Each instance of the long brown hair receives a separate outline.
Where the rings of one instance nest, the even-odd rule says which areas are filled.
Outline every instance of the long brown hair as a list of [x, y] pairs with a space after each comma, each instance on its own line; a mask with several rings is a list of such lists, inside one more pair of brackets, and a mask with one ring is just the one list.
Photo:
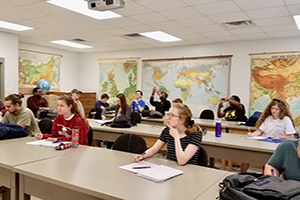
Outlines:
[[196, 132], [200, 132], [203, 136], [203, 134], [202, 130], [200, 126], [194, 123], [191, 124], [192, 116], [193, 116], [191, 111], [189, 107], [185, 104], [179, 103], [174, 103], [173, 106], [174, 107], [179, 109], [179, 117], [182, 119], [184, 119], [184, 124], [187, 129], [185, 132], [187, 134], [191, 134]]
[[265, 120], [268, 116], [272, 115], [271, 111], [271, 107], [275, 105], [277, 105], [280, 110], [279, 118], [282, 119], [286, 116], [288, 116], [291, 120], [294, 127], [294, 121], [287, 105], [284, 101], [277, 99], [273, 99], [268, 105], [263, 112], [257, 122], [255, 126], [257, 128], [261, 127], [260, 126]]
[[63, 100], [67, 105], [68, 106], [72, 105], [71, 112], [73, 114], [80, 116], [84, 121], [87, 125], [89, 125], [87, 120], [85, 116], [84, 117], [83, 113], [81, 113], [78, 105], [76, 101], [70, 96], [65, 95], [60, 97], [59, 96], [58, 100]]
[[13, 105], [16, 105], [18, 103], [21, 107], [22, 103], [22, 100], [21, 100], [24, 96], [24, 94], [20, 93], [18, 94], [11, 94], [6, 97], [5, 97], [4, 101], [11, 101]]
[[116, 97], [120, 99], [120, 105], [118, 105], [121, 109], [121, 115], [125, 115], [127, 107], [127, 104], [125, 95], [123, 93], [119, 93]]

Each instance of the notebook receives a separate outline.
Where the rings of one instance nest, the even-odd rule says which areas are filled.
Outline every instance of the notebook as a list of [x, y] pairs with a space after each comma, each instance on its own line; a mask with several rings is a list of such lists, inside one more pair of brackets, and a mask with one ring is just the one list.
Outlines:
[[158, 165], [144, 161], [139, 162], [141, 163], [133, 163], [128, 165], [120, 166], [120, 168], [135, 173], [140, 177], [156, 182], [160, 183], [165, 181], [169, 179], [180, 175], [183, 174], [183, 171], [179, 170], [169, 167], [162, 165]]
[[38, 140], [30, 142], [25, 143], [27, 144], [40, 146], [51, 147], [55, 147], [61, 144], [61, 143], [68, 144], [66, 143], [70, 143], [72, 142], [65, 141], [61, 141], [57, 142], [47, 141], [45, 139], [43, 140]]

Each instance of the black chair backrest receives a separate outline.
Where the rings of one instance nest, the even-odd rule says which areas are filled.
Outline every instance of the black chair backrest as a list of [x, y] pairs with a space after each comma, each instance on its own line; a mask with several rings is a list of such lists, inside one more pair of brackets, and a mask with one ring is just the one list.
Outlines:
[[91, 126], [89, 126], [89, 130], [87, 134], [88, 140], [88, 145], [91, 146], [93, 141], [93, 131]]
[[197, 163], [199, 166], [208, 166], [208, 155], [205, 149], [201, 146], [199, 151], [199, 155]]
[[102, 112], [102, 110], [100, 107], [99, 109], [96, 113], [94, 117], [94, 119], [102, 119], [102, 114], [101, 116]]
[[41, 119], [38, 123], [39, 128], [42, 134], [43, 132], [43, 134], [46, 133], [51, 134], [52, 130], [52, 125], [53, 123], [51, 119], [45, 118], [43, 119]]
[[89, 113], [89, 117], [90, 119], [93, 118], [95, 118], [93, 117], [95, 116], [90, 113], [95, 112], [95, 109], [93, 109], [95, 108], [91, 109]]
[[202, 119], [213, 119], [214, 121], [214, 112], [212, 110], [206, 109], [207, 110], [203, 110], [201, 113], [199, 118]]
[[138, 124], [136, 123], [141, 123], [141, 115], [140, 114], [136, 112], [132, 112], [131, 117], [131, 124], [134, 126]]
[[149, 110], [149, 106], [147, 105], [146, 104], [144, 110]]
[[114, 150], [124, 151], [127, 152], [140, 154], [144, 152], [147, 148], [145, 140], [140, 136], [135, 134], [129, 133], [131, 134], [124, 134], [118, 137], [114, 144], [112, 148]]

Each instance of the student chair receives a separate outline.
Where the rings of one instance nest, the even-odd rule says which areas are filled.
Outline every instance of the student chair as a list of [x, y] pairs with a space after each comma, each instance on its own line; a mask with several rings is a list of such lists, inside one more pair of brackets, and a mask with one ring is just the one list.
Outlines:
[[94, 117], [94, 119], [102, 119], [102, 114], [101, 116], [102, 112], [102, 109], [100, 108], [96, 113]]
[[200, 149], [199, 155], [197, 163], [197, 165], [202, 166], [203, 166], [207, 167], [208, 165], [208, 155], [205, 149], [201, 146]]
[[127, 152], [139, 154], [144, 153], [142, 152], [146, 151], [147, 147], [145, 140], [140, 136], [135, 134], [129, 133], [131, 134], [124, 134], [118, 137], [114, 144], [112, 148], [113, 150], [117, 150]]
[[95, 109], [93, 109], [95, 108], [91, 109], [89, 113], [89, 117], [90, 119], [94, 118], [95, 114], [92, 113], [95, 113]]
[[146, 104], [144, 110], [149, 110], [149, 106], [147, 105]]
[[136, 112], [132, 112], [131, 117], [131, 124], [134, 126], [138, 124], [136, 123], [141, 123], [141, 115], [140, 114]]
[[88, 145], [91, 146], [92, 146], [93, 138], [93, 131], [91, 126], [89, 126], [89, 129], [87, 134], [88, 140]]
[[201, 119], [210, 119], [214, 120], [214, 112], [213, 111], [209, 109], [206, 109], [202, 111], [199, 117]]
[[45, 118], [43, 119], [41, 119], [38, 123], [39, 128], [42, 134], [43, 132], [43, 134], [46, 133], [51, 134], [52, 130], [52, 125], [53, 123], [51, 119]]

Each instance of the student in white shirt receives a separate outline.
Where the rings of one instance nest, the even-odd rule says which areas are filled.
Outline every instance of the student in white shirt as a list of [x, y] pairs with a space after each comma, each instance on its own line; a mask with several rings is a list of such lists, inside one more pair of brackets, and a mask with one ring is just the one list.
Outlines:
[[273, 99], [265, 109], [258, 121], [257, 120], [256, 126], [257, 130], [255, 132], [246, 134], [249, 136], [257, 136], [262, 134], [262, 136], [271, 137], [275, 139], [293, 139], [296, 132], [294, 126], [294, 122], [288, 107], [287, 107], [286, 103], [281, 100], [277, 99]]

